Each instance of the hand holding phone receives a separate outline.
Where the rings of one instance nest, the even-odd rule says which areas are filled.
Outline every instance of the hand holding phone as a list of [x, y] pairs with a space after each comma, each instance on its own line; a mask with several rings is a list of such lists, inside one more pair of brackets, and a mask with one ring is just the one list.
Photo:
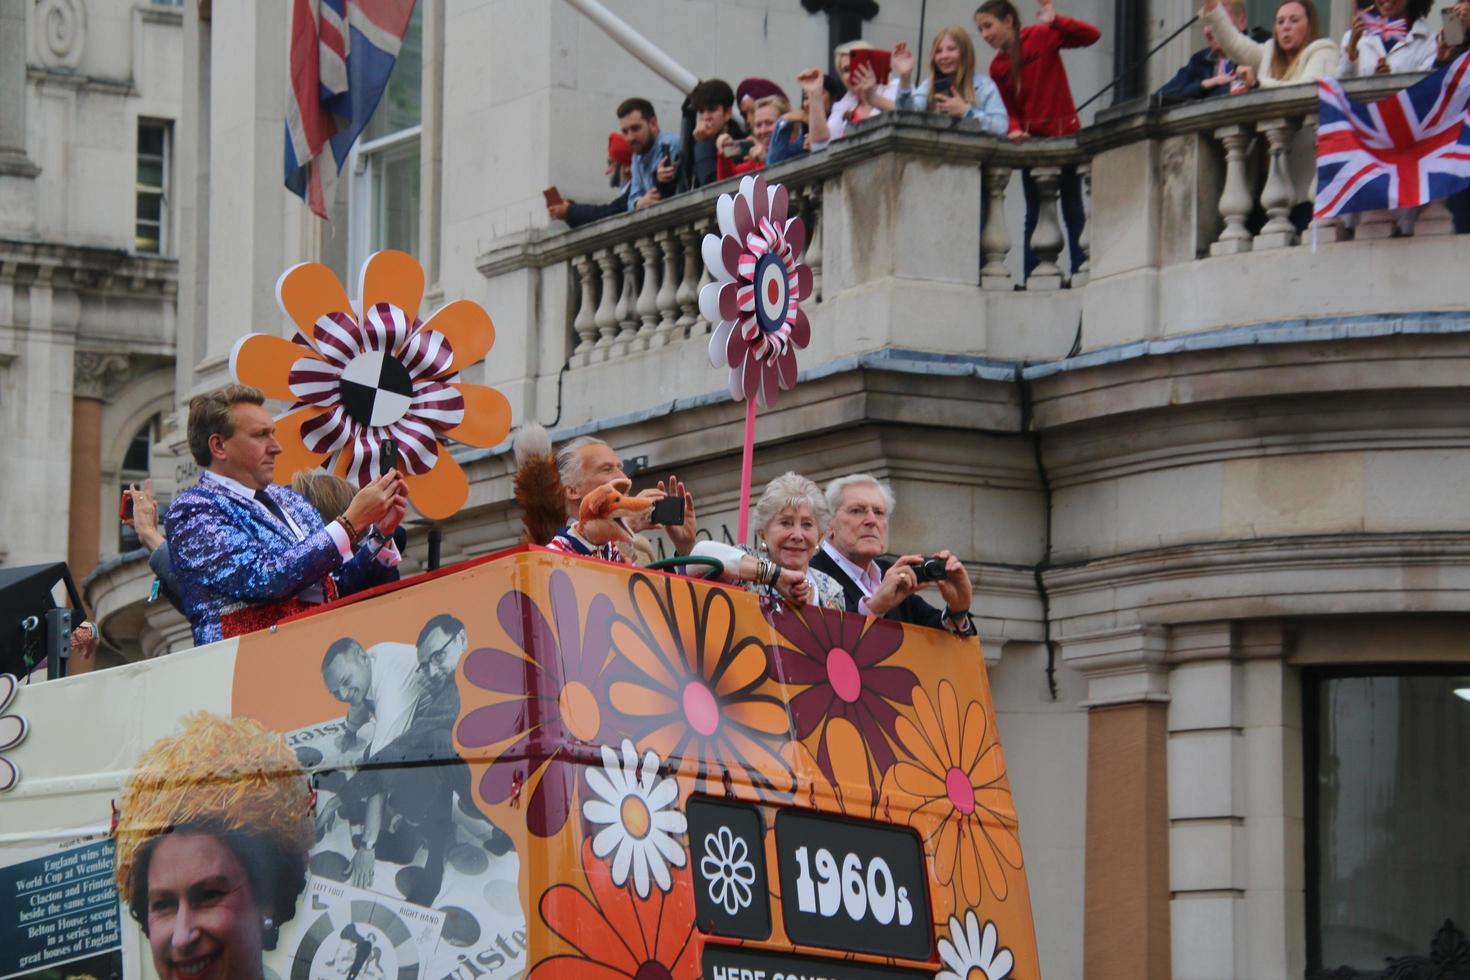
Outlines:
[[685, 520], [685, 500], [682, 495], [676, 496], [670, 495], [657, 500], [650, 511], [648, 519], [650, 524], [665, 526], [678, 526], [683, 524]]
[[131, 523], [133, 519], [133, 498], [130, 488], [123, 488], [119, 508], [119, 518], [122, 523]]
[[871, 68], [878, 85], [885, 85], [889, 80], [892, 53], [883, 49], [858, 49], [850, 52], [849, 57], [849, 74], [855, 74], [864, 64]]
[[398, 443], [392, 438], [384, 438], [380, 444], [379, 460], [380, 466], [379, 475], [386, 474], [396, 469], [399, 459]]
[[553, 185], [543, 190], [543, 194], [547, 207], [550, 208], [563, 203], [563, 199], [557, 187]]

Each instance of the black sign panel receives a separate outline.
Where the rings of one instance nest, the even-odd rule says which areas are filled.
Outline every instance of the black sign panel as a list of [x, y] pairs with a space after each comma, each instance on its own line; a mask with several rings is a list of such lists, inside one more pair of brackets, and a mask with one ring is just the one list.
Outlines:
[[722, 946], [711, 943], [705, 946], [702, 960], [703, 980], [932, 980], [932, 973], [848, 960], [799, 956]]
[[686, 809], [696, 903], [696, 921], [702, 931], [715, 935], [764, 940], [771, 935], [770, 900], [765, 856], [764, 825], [760, 811], [752, 806], [701, 797], [690, 797]]
[[794, 810], [783, 810], [776, 817], [776, 838], [784, 923], [787, 934], [794, 943], [913, 959], [928, 959], [933, 946], [922, 847], [917, 834], [907, 829]]

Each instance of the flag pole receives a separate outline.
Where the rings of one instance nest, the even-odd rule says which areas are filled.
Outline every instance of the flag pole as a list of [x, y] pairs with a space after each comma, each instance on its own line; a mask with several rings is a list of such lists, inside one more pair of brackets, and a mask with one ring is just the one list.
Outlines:
[[569, 4], [586, 16], [614, 41], [686, 96], [698, 83], [699, 79], [611, 11], [598, 0], [566, 0]]
[[753, 462], [753, 448], [757, 403], [755, 397], [747, 397], [746, 402], [747, 407], [745, 419], [738, 518], [738, 534], [737, 539], [740, 544], [748, 544], [748, 530]]

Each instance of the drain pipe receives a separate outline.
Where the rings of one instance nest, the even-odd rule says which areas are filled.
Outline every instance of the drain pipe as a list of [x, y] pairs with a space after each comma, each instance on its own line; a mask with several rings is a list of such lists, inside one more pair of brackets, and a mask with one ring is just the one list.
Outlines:
[[1020, 431], [1031, 438], [1035, 465], [1045, 510], [1044, 523], [1043, 553], [1041, 558], [1032, 568], [1034, 583], [1040, 602], [1044, 641], [1047, 653], [1045, 672], [1050, 699], [1055, 702], [1058, 698], [1056, 675], [1056, 644], [1051, 635], [1050, 602], [1044, 578], [1045, 572], [1049, 570], [1052, 547], [1053, 504], [1051, 487], [1044, 461], [1041, 434], [1032, 432], [1033, 422], [1033, 396], [1030, 384], [1024, 376], [1024, 363], [1015, 367], [1014, 377], [1019, 393], [1021, 414]]

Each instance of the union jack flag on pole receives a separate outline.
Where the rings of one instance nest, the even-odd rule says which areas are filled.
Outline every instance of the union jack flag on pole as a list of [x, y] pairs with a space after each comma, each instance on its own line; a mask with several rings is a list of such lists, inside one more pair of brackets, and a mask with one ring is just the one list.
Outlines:
[[1317, 136], [1317, 188], [1315, 218], [1327, 218], [1342, 213], [1381, 209], [1414, 208], [1445, 197], [1470, 185], [1470, 127], [1466, 126], [1470, 89], [1470, 57], [1469, 53], [1400, 92], [1367, 105], [1350, 100], [1337, 80], [1319, 80], [1319, 126]]
[[290, 48], [290, 90], [286, 115], [284, 157], [286, 187], [306, 201], [316, 215], [326, 218], [328, 194], [324, 188], [339, 173], [357, 136], [368, 122], [383, 93], [411, 18], [415, 0], [293, 0]]

